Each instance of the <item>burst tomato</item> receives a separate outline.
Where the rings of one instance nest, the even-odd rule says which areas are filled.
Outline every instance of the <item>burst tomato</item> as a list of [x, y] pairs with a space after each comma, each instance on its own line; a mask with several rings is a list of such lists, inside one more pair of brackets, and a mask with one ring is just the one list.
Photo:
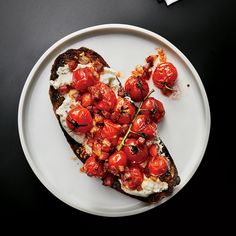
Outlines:
[[89, 111], [85, 108], [79, 105], [69, 111], [67, 115], [66, 122], [67, 125], [69, 129], [76, 133], [85, 133], [89, 131], [90, 131], [93, 126], [93, 122], [92, 117]]
[[[148, 138], [153, 138], [155, 136], [157, 125], [153, 122], [148, 119], [145, 115], [138, 115], [136, 119], [135, 119], [131, 129], [131, 132], [132, 130], [134, 134], [133, 136], [144, 136]], [[136, 132], [136, 135], [135, 134]]]
[[157, 123], [161, 121], [163, 118], [165, 114], [165, 112], [164, 107], [162, 103], [156, 99], [152, 97], [148, 97], [143, 103], [141, 107], [141, 114], [147, 115], [151, 120]]
[[80, 68], [74, 71], [73, 70], [72, 83], [72, 87], [80, 91], [81, 92], [86, 92], [90, 86], [94, 85], [96, 78], [93, 73], [91, 69], [87, 67], [83, 68]]
[[177, 70], [173, 64], [168, 62], [166, 62], [158, 65], [155, 70], [152, 78], [155, 85], [161, 90], [171, 88], [175, 85], [177, 78]]
[[133, 166], [131, 167], [126, 169], [123, 175], [121, 176], [122, 184], [126, 187], [132, 190], [138, 189], [141, 188], [141, 185], [143, 181], [144, 177], [144, 175], [142, 171], [139, 167]]
[[111, 173], [116, 175], [120, 172], [123, 172], [127, 164], [127, 159], [126, 154], [122, 151], [116, 151], [114, 154], [109, 157], [108, 162], [108, 169], [110, 173], [111, 171]]
[[116, 96], [114, 92], [110, 87], [103, 83], [97, 83], [97, 84], [89, 88], [89, 92], [90, 92], [94, 101], [96, 108], [102, 111], [112, 112], [113, 111], [117, 101]]
[[114, 146], [116, 145], [120, 136], [122, 132], [122, 128], [121, 125], [117, 124], [114, 123], [109, 120], [105, 119], [104, 122], [104, 126], [101, 133], [101, 137], [104, 139], [110, 140], [108, 141]]
[[91, 94], [87, 92], [88, 93], [84, 93], [82, 96], [81, 103], [83, 107], [87, 107], [92, 105], [93, 104], [93, 100]]
[[121, 124], [127, 124], [131, 123], [132, 119], [134, 118], [135, 112], [136, 110], [134, 105], [129, 101], [124, 98], [119, 97], [117, 101], [117, 103], [115, 107], [111, 117], [112, 120]]
[[149, 88], [148, 84], [145, 80], [138, 77], [130, 76], [132, 77], [129, 77], [125, 84], [125, 91], [126, 91], [133, 101], [138, 102], [142, 101], [148, 94], [149, 90]]
[[149, 174], [153, 175], [154, 176], [160, 176], [164, 174], [168, 171], [168, 163], [165, 157], [161, 156], [154, 156], [156, 157], [151, 157], [151, 158], [148, 163], [147, 167], [148, 167]]
[[148, 151], [146, 145], [139, 145], [136, 139], [131, 138], [126, 140], [125, 145], [123, 149], [128, 159], [131, 163], [141, 163], [145, 161], [147, 159], [148, 155]]
[[82, 171], [86, 172], [88, 176], [100, 177], [100, 178], [104, 176], [105, 172], [104, 171], [104, 167], [102, 163], [101, 163], [97, 160], [95, 155], [90, 156], [88, 159], [87, 159], [83, 168], [82, 167]]

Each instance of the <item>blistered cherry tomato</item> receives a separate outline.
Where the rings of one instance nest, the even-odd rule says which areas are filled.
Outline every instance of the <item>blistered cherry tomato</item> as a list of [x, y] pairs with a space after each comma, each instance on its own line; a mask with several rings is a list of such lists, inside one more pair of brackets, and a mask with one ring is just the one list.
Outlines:
[[168, 171], [168, 163], [165, 157], [161, 156], [154, 156], [156, 157], [151, 157], [151, 159], [149, 161], [147, 166], [148, 168], [149, 173], [154, 176], [160, 176], [164, 174]]
[[114, 123], [109, 120], [105, 119], [104, 122], [104, 126], [101, 133], [101, 137], [104, 139], [106, 138], [111, 143], [114, 145], [116, 145], [120, 136], [122, 132], [122, 128], [121, 125], [117, 124]]
[[103, 177], [105, 173], [104, 170], [103, 164], [98, 161], [95, 156], [96, 155], [93, 155], [91, 156], [87, 159], [83, 168], [82, 167], [82, 171], [86, 172], [88, 176], [101, 177]]
[[66, 122], [67, 125], [69, 129], [76, 133], [85, 133], [89, 131], [90, 131], [93, 126], [93, 122], [92, 117], [89, 111], [85, 108], [79, 105], [69, 111], [67, 115]]
[[81, 103], [83, 107], [87, 107], [92, 105], [93, 104], [93, 100], [91, 94], [87, 92], [88, 93], [84, 93], [82, 96]]
[[112, 112], [113, 111], [117, 101], [116, 96], [114, 92], [110, 87], [105, 84], [100, 82], [93, 86], [89, 88], [89, 91], [94, 101], [96, 108], [102, 111]]
[[80, 68], [74, 71], [73, 70], [72, 83], [72, 87], [80, 91], [81, 92], [86, 92], [90, 86], [94, 85], [96, 79], [91, 69], [87, 67], [83, 68]]
[[139, 167], [133, 166], [131, 167], [126, 169], [123, 175], [122, 176], [121, 181], [122, 179], [122, 184], [126, 187], [132, 190], [134, 190], [140, 188], [144, 178], [144, 175], [142, 171]]
[[141, 107], [141, 113], [148, 116], [151, 120], [157, 123], [161, 121], [163, 118], [165, 114], [164, 106], [163, 105], [160, 101], [152, 97], [148, 97], [143, 103]]
[[134, 105], [129, 101], [124, 98], [119, 97], [117, 100], [117, 103], [115, 107], [111, 117], [112, 120], [121, 124], [127, 124], [131, 123], [132, 119], [134, 118], [135, 112], [136, 110]]
[[158, 146], [156, 144], [152, 144], [149, 148], [149, 154], [153, 157], [157, 156], [158, 154]]
[[164, 63], [159, 64], [156, 68], [153, 74], [153, 81], [156, 86], [160, 89], [166, 89], [171, 88], [175, 85], [177, 78], [177, 70], [173, 64], [168, 62], [164, 62]]
[[123, 172], [127, 164], [127, 159], [126, 154], [122, 151], [116, 151], [114, 154], [109, 157], [108, 162], [108, 169], [111, 173], [116, 175], [117, 174], [120, 172]]
[[145, 80], [138, 77], [130, 76], [132, 77], [129, 77], [125, 84], [125, 91], [126, 91], [133, 101], [138, 102], [142, 101], [148, 94], [149, 90], [149, 88], [148, 84]]
[[123, 150], [125, 153], [128, 159], [131, 163], [141, 163], [145, 161], [147, 159], [148, 155], [148, 151], [146, 145], [139, 145], [136, 139], [131, 138], [126, 140], [125, 145], [123, 148]]
[[[148, 119], [147, 116], [143, 115], [138, 115], [136, 119], [135, 119], [131, 129], [132, 132], [133, 130], [133, 133], [137, 133], [137, 135], [144, 136], [151, 138], [155, 136], [156, 132], [157, 125], [153, 122]], [[135, 134], [134, 136], [136, 136]]]

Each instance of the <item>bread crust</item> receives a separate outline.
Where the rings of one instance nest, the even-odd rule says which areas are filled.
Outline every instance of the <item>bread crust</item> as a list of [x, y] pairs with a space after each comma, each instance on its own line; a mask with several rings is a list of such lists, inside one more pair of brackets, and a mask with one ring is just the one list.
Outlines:
[[[163, 198], [172, 194], [174, 186], [178, 185], [180, 181], [180, 177], [178, 175], [177, 169], [171, 156], [164, 143], [160, 139], [159, 144], [163, 146], [162, 150], [160, 154], [166, 156], [169, 161], [169, 171], [165, 175], [161, 176], [160, 180], [168, 183], [168, 189], [160, 193], [154, 193], [146, 197], [141, 197], [132, 195], [125, 193], [122, 189], [119, 181], [116, 176], [114, 182], [111, 187], [116, 190], [129, 196], [140, 200], [149, 203], [157, 203]], [[84, 64], [97, 61], [101, 63], [104, 67], [109, 67], [105, 60], [99, 54], [92, 50], [84, 47], [82, 47], [78, 49], [70, 49], [65, 52], [61, 54], [56, 58], [54, 63], [52, 66], [50, 80], [54, 80], [58, 77], [57, 72], [57, 68], [64, 66], [67, 62], [74, 59], [77, 63]], [[49, 94], [53, 109], [58, 121], [61, 128], [68, 142], [76, 156], [84, 163], [89, 156], [86, 152], [84, 147], [79, 143], [77, 143], [74, 139], [69, 136], [62, 126], [60, 122], [60, 117], [56, 114], [56, 110], [60, 107], [64, 100], [64, 97], [60, 95], [59, 91], [52, 86], [50, 86], [49, 90]], [[88, 60], [87, 63], [84, 63], [85, 56]]]

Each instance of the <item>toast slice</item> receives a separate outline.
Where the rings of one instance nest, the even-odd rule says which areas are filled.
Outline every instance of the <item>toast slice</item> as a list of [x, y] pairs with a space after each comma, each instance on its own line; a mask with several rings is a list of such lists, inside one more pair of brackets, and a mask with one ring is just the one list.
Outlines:
[[[84, 67], [88, 66], [92, 63], [93, 64], [99, 65], [100, 68], [110, 68], [106, 62], [99, 54], [92, 50], [84, 47], [77, 49], [70, 49], [63, 53], [58, 56], [52, 66], [50, 80], [50, 84], [49, 93], [54, 112], [58, 120], [60, 126], [68, 142], [76, 156], [77, 156], [84, 164], [91, 154], [89, 154], [88, 148], [84, 145], [83, 141], [74, 138], [65, 126], [62, 120], [58, 111], [63, 105], [66, 99], [65, 93], [60, 90], [60, 80], [58, 84], [58, 80], [60, 67], [61, 69], [66, 67], [67, 73], [74, 64], [78, 64]], [[174, 187], [179, 184], [180, 180], [178, 174], [177, 169], [171, 156], [166, 147], [158, 136], [155, 141], [159, 148], [158, 149], [159, 155], [165, 156], [168, 162], [168, 171], [159, 178], [159, 180], [168, 184], [168, 188], [166, 188], [160, 192], [154, 192], [146, 196], [139, 196], [139, 194], [133, 194], [122, 189], [120, 176], [113, 175], [113, 183], [109, 186], [120, 192], [132, 197], [148, 203], [154, 203], [158, 202], [163, 198], [167, 196], [172, 194]], [[115, 75], [117, 80], [115, 84], [116, 88], [113, 87], [109, 81], [109, 86], [114, 90], [116, 90], [116, 94], [123, 91], [120, 83]], [[73, 71], [74, 67], [70, 70]]]

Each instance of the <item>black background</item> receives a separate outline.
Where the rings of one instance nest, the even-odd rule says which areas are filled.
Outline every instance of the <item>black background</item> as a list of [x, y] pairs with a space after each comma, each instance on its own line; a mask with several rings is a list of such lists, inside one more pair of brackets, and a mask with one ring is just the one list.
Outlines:
[[[21, 220], [32, 219], [39, 225], [47, 219], [50, 224], [54, 219], [57, 223], [57, 228], [64, 226], [70, 229], [94, 231], [107, 233], [107, 226], [112, 226], [112, 234], [120, 234], [121, 229], [128, 225], [129, 231], [146, 229], [150, 233], [163, 231], [167, 232], [192, 233], [186, 229], [186, 225], [195, 232], [200, 232], [204, 229], [228, 231], [231, 227], [229, 214], [235, 210], [235, 201], [231, 201], [231, 197], [235, 195], [234, 167], [232, 162], [235, 155], [230, 152], [230, 139], [227, 132], [233, 128], [233, 120], [232, 109], [235, 105], [228, 109], [230, 103], [233, 99], [235, 74], [236, 31], [235, 0], [183, 0], [168, 7], [163, 3], [153, 0], [49, 0], [45, 1], [23, 0], [0, 1], [0, 114], [0, 216], [13, 222]], [[68, 34], [83, 28], [104, 23], [119, 23], [132, 24], [151, 30], [167, 38], [183, 52], [196, 68], [202, 80], [208, 95], [211, 110], [212, 120], [211, 134], [206, 152], [202, 162], [196, 173], [187, 185], [176, 196], [166, 203], [155, 209], [135, 216], [114, 219], [90, 215], [71, 208], [52, 195], [39, 181], [32, 171], [25, 158], [19, 141], [17, 125], [17, 113], [19, 98], [25, 81], [32, 67], [43, 53], [56, 41]], [[69, 221], [69, 228], [65, 222]], [[148, 222], [145, 227], [143, 221]]]

